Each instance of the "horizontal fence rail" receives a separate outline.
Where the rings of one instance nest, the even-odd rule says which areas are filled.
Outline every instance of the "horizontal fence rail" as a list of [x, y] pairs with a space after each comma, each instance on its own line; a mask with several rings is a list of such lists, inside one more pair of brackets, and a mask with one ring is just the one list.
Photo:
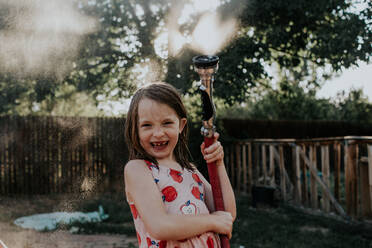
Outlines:
[[0, 120], [0, 195], [65, 193], [87, 191], [106, 191], [115, 187], [122, 182], [122, 168], [128, 156], [123, 136], [123, 119], [115, 118], [90, 118], [68, 117], [38, 117], [2, 116]]
[[227, 145], [225, 158], [228, 172], [233, 186], [237, 192], [245, 193], [251, 195], [253, 186], [263, 186], [273, 188], [280, 193], [281, 200], [301, 206], [314, 209], [319, 209], [327, 213], [334, 212], [345, 217], [349, 216], [355, 218], [372, 218], [372, 137], [348, 136], [342, 137], [311, 139], [257, 139], [237, 141]]

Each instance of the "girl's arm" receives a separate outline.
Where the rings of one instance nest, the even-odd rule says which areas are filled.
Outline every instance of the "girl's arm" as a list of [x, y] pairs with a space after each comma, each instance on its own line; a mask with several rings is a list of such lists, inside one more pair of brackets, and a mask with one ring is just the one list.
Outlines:
[[[206, 149], [204, 142], [201, 146], [201, 150], [204, 157], [207, 163], [216, 162], [217, 172], [219, 177], [224, 204], [225, 210], [231, 213], [234, 221], [236, 217], [236, 204], [235, 199], [234, 192], [232, 187], [225, 167], [224, 160], [224, 154], [222, 144], [218, 141], [219, 135], [216, 131], [214, 136], [215, 142], [210, 146]], [[213, 202], [213, 198], [210, 185], [208, 183], [209, 187], [208, 193], [206, 197], [207, 198], [206, 202], [207, 202], [209, 208], [213, 211], [214, 207]]]
[[148, 168], [142, 160], [131, 160], [125, 167], [124, 173], [126, 194], [130, 201], [133, 201], [140, 217], [144, 223], [147, 231], [156, 239], [163, 240], [177, 240], [189, 238], [210, 231], [230, 235], [232, 228], [232, 216], [224, 212], [217, 212], [213, 214], [197, 215], [180, 215], [168, 214], [162, 201], [161, 195]]

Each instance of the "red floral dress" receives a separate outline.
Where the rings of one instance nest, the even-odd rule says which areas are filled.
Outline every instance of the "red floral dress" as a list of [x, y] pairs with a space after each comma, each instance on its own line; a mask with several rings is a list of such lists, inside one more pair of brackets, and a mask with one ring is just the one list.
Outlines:
[[[168, 213], [177, 214], [191, 214], [195, 215], [202, 214], [208, 214], [209, 211], [205, 203], [205, 189], [201, 179], [202, 175], [198, 171], [193, 172], [185, 169], [181, 172], [173, 169], [156, 165], [146, 161], [147, 166], [151, 171], [154, 179], [162, 195], [162, 199]], [[138, 243], [140, 248], [188, 248], [193, 247], [204, 248], [220, 248], [220, 243], [218, 235], [212, 232], [208, 232], [185, 240], [155, 240], [146, 230], [144, 224], [136, 209], [135, 205], [131, 201], [129, 203], [132, 213], [137, 234]]]

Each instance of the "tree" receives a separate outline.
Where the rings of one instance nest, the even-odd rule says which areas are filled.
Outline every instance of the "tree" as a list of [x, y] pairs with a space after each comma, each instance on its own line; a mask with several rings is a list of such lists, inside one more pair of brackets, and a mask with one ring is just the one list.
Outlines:
[[244, 106], [234, 106], [222, 108], [219, 112], [220, 118], [246, 119], [265, 120], [327, 120], [338, 121], [355, 122], [359, 124], [372, 124], [372, 105], [367, 96], [364, 95], [361, 89], [353, 89], [346, 95], [344, 91], [338, 94], [336, 99], [316, 98], [316, 90], [311, 90], [307, 91], [302, 87], [292, 82], [284, 81], [280, 81], [278, 89], [269, 91], [264, 95], [247, 101]]
[[[320, 87], [322, 78], [319, 74], [319, 69], [326, 69], [329, 64], [335, 72], [356, 64], [359, 60], [370, 62], [372, 50], [370, 45], [372, 40], [371, 18], [371, 2], [363, 1], [367, 6], [360, 14], [351, 12], [352, 2], [342, 0], [332, 1], [319, 0], [310, 2], [305, 0], [289, 1], [247, 1], [242, 13], [236, 12], [242, 9], [240, 1], [231, 1], [221, 6], [219, 10], [223, 17], [227, 18], [232, 15], [239, 15], [241, 26], [233, 42], [217, 55], [221, 56], [220, 67], [217, 77], [215, 94], [229, 104], [245, 101], [257, 87], [268, 85], [269, 76], [266, 72], [265, 65], [272, 64], [278, 64], [280, 70], [284, 73], [292, 74], [293, 79], [300, 81], [306, 80], [309, 87]], [[186, 85], [183, 91], [187, 92], [193, 77], [188, 75], [191, 71], [186, 69], [191, 57], [189, 53], [185, 52], [187, 60], [177, 60], [168, 71], [167, 81], [178, 86]], [[323, 78], [328, 78], [333, 72], [323, 73]]]
[[26, 114], [34, 111], [34, 106], [45, 99], [51, 99], [55, 98], [67, 73], [73, 68], [73, 62], [75, 58], [75, 52], [79, 47], [79, 39], [81, 35], [92, 31], [92, 20], [85, 16], [80, 15], [72, 6], [70, 1], [0, 1], [0, 84], [1, 90], [0, 99], [1, 105], [0, 114]]
[[164, 11], [162, 6], [167, 6], [165, 1], [161, 0], [151, 1], [139, 0], [135, 1], [127, 0], [122, 1], [116, 0], [108, 1], [92, 1], [82, 7], [82, 11], [99, 19], [101, 27], [98, 32], [92, 34], [86, 37], [83, 48], [80, 54], [80, 59], [76, 61], [76, 69], [73, 71], [68, 79], [69, 82], [77, 85], [78, 90], [85, 91], [93, 91], [96, 95], [104, 93], [108, 96], [113, 89], [118, 89], [117, 98], [126, 97], [130, 96], [135, 89], [136, 78], [136, 74], [132, 72], [133, 67], [137, 64], [150, 61], [161, 64], [161, 60], [156, 54], [154, 49], [153, 42], [157, 34], [155, 31], [158, 27]]
[[[349, 11], [353, 3], [347, 0], [317, 0], [310, 2], [305, 0], [287, 1], [283, 0], [261, 1], [256, 0], [246, 1], [233, 0], [222, 1], [216, 11], [224, 21], [234, 17], [239, 21], [240, 25], [233, 40], [222, 50], [217, 53], [221, 58], [215, 86], [215, 95], [229, 105], [244, 102], [256, 92], [263, 88], [270, 88], [270, 77], [265, 66], [272, 64], [277, 64], [281, 72], [287, 74], [291, 81], [305, 81], [312, 89], [321, 83], [318, 71], [330, 65], [333, 70], [337, 71], [356, 64], [359, 60], [370, 62], [372, 32], [371, 21], [371, 3], [366, 0], [361, 0], [367, 5], [359, 14]], [[68, 76], [61, 79], [39, 75], [31, 79], [2, 77], [1, 82], [19, 82], [23, 80], [34, 82], [25, 87], [4, 86], [1, 102], [11, 101], [7, 108], [8, 113], [17, 101], [29, 97], [31, 102], [41, 102], [46, 99], [55, 99], [58, 91], [65, 89], [64, 83], [73, 85], [77, 92], [84, 92], [98, 104], [102, 100], [128, 98], [135, 90], [144, 69], [152, 70], [150, 80], [164, 80], [181, 89], [184, 94], [196, 94], [191, 83], [199, 78], [191, 67], [191, 58], [198, 53], [186, 45], [181, 51], [181, 57], [171, 57], [166, 47], [157, 52], [156, 41], [163, 32], [167, 32], [168, 24], [177, 21], [170, 19], [171, 10], [178, 9], [180, 14], [183, 7], [193, 0], [174, 1], [168, 0], [108, 0], [76, 1], [79, 11], [88, 16], [94, 16], [99, 22], [99, 30], [86, 35], [80, 46], [79, 54], [71, 63], [72, 69]], [[177, 26], [177, 31], [185, 36], [189, 36], [204, 13], [196, 12], [187, 21]], [[14, 91], [23, 93], [16, 98]]]
[[262, 96], [258, 96], [245, 103], [245, 106], [241, 107], [234, 106], [225, 108], [221, 111], [220, 116], [227, 118], [253, 119], [266, 120], [336, 120], [339, 112], [336, 106], [327, 99], [318, 99], [316, 96], [316, 90], [308, 90], [308, 91], [299, 85], [288, 81], [281, 81], [278, 85], [278, 89], [268, 91]]
[[338, 115], [339, 120], [341, 120], [362, 123], [372, 123], [372, 103], [368, 99], [363, 93], [361, 89], [352, 89], [347, 96], [344, 92], [339, 93], [335, 100], [334, 99], [333, 104], [337, 107], [338, 111]]

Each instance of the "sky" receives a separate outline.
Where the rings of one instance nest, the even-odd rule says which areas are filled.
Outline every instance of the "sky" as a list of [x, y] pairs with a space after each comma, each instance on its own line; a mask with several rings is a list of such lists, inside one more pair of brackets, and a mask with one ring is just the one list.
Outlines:
[[348, 69], [341, 73], [340, 76], [334, 78], [326, 82], [319, 92], [317, 96], [323, 98], [336, 97], [337, 93], [343, 90], [347, 93], [353, 88], [357, 89], [362, 88], [365, 95], [368, 96], [369, 101], [372, 101], [372, 64], [360, 63], [359, 67]]

